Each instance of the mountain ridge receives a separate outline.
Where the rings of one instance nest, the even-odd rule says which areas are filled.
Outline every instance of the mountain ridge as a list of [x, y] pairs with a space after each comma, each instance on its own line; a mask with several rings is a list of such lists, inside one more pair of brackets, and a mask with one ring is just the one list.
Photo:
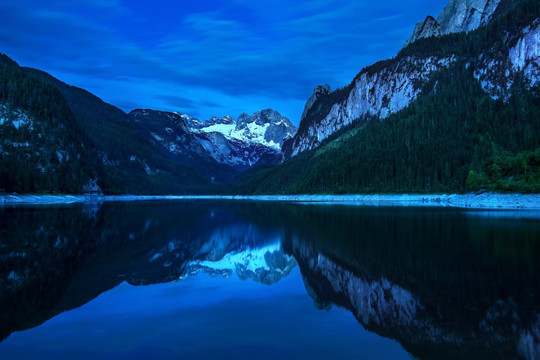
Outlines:
[[[447, 71], [451, 65], [461, 58], [467, 58], [470, 66], [477, 66], [476, 76], [490, 95], [495, 96], [494, 92], [499, 92], [498, 97], [507, 98], [508, 90], [506, 83], [512, 83], [514, 78], [525, 77], [529, 82], [529, 87], [534, 87], [540, 81], [538, 59], [540, 51], [538, 46], [534, 46], [538, 24], [532, 20], [519, 25], [520, 29], [513, 29], [508, 43], [521, 41], [530, 45], [524, 47], [529, 50], [527, 67], [509, 66], [513, 61], [515, 54], [521, 55], [520, 51], [510, 52], [501, 48], [499, 39], [491, 40], [486, 52], [479, 52], [471, 48], [464, 36], [472, 36], [463, 32], [446, 35], [463, 39], [458, 46], [443, 38], [432, 39], [421, 39], [404, 48], [392, 59], [384, 60], [363, 69], [350, 84], [345, 87], [319, 97], [312, 106], [299, 126], [299, 130], [294, 138], [284, 146], [281, 163], [303, 151], [315, 148], [333, 133], [359, 119], [374, 117], [383, 119], [409, 105], [420, 93], [422, 88], [436, 71]], [[486, 42], [491, 35], [484, 30], [481, 34], [477, 32], [478, 42]], [[497, 83], [506, 86], [491, 85], [488, 78], [498, 76]], [[440, 42], [444, 46], [434, 47], [435, 41]], [[502, 53], [503, 61], [495, 59]], [[430, 40], [429, 51], [426, 44]], [[490, 91], [489, 87], [496, 88]], [[527, 34], [534, 32], [533, 36]]]
[[[0, 98], [2, 118], [0, 126], [6, 142], [2, 159], [3, 181], [0, 185], [1, 191], [28, 193], [43, 192], [62, 192], [66, 193], [101, 192], [108, 194], [132, 193], [137, 194], [212, 192], [210, 184], [231, 182], [237, 174], [253, 166], [262, 158], [275, 163], [280, 148], [284, 136], [291, 136], [296, 130], [289, 120], [272, 109], [262, 110], [252, 115], [242, 114], [238, 123], [230, 117], [213, 118], [203, 123], [189, 117], [163, 111], [137, 109], [128, 114], [83, 89], [69, 85], [41, 70], [21, 67], [6, 55], [1, 54], [0, 65], [6, 68], [0, 79], [6, 84]], [[69, 137], [78, 150], [53, 149], [52, 140], [64, 145], [64, 139], [51, 139], [50, 150], [41, 145], [43, 154], [39, 156], [29, 152], [45, 132], [44, 127], [39, 133], [30, 131], [52, 114], [54, 119], [66, 121]], [[218, 123], [234, 124], [241, 136], [231, 137], [220, 133], [200, 130]], [[43, 91], [55, 98], [51, 102], [56, 106], [50, 111], [47, 104], [41, 104], [40, 100], [46, 98]], [[31, 159], [29, 168], [20, 165], [24, 162], [20, 155]], [[51, 164], [64, 167], [62, 171], [52, 170]], [[66, 167], [68, 163], [75, 167], [68, 171]], [[87, 160], [72, 164], [78, 158]], [[265, 130], [253, 135], [252, 130]], [[39, 109], [29, 108], [39, 103]], [[26, 108], [38, 114], [34, 117]]]
[[404, 47], [421, 38], [428, 38], [428, 37], [445, 35], [458, 32], [466, 32], [477, 29], [479, 27], [487, 24], [495, 13], [498, 6], [501, 0], [450, 0], [436, 20], [430, 15], [422, 22], [416, 24], [412, 34], [406, 41]]
[[404, 48], [392, 59], [381, 61], [362, 70], [349, 85], [318, 98], [299, 127], [297, 135], [285, 144], [279, 166], [243, 173], [232, 191], [257, 194], [372, 193], [444, 193], [488, 189], [492, 191], [540, 192], [540, 175], [537, 156], [540, 152], [539, 49], [537, 45], [540, 4], [533, 0], [522, 0], [517, 2], [487, 25], [470, 32], [420, 39]]
[[181, 116], [187, 119], [191, 119], [186, 124], [195, 132], [217, 132], [222, 134], [230, 140], [239, 140], [248, 143], [256, 143], [276, 149], [280, 150], [283, 142], [288, 138], [293, 136], [296, 132], [296, 127], [291, 123], [289, 119], [281, 115], [278, 111], [271, 109], [266, 109], [257, 111], [251, 115], [245, 113], [241, 113], [236, 120], [228, 115], [221, 118], [214, 116], [211, 119], [201, 122], [186, 115]]
[[277, 157], [280, 151], [282, 142], [296, 132], [294, 125], [285, 117], [275, 110], [270, 109], [260, 110], [251, 115], [242, 112], [237, 120], [228, 115], [221, 118], [214, 116], [207, 120], [201, 121], [186, 114], [146, 109], [146, 110], [137, 109], [130, 112], [129, 116], [152, 142], [161, 148], [164, 153], [210, 176], [212, 182], [220, 182], [232, 180], [236, 174], [250, 168], [262, 158], [270, 156]]

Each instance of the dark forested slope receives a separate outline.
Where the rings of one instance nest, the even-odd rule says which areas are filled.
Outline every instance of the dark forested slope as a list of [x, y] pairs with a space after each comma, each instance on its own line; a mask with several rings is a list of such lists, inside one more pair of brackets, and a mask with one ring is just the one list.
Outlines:
[[156, 193], [191, 192], [208, 183], [191, 168], [172, 162], [158, 151], [132, 124], [125, 113], [84, 90], [66, 84], [41, 71], [21, 67], [3, 54], [0, 61], [0, 97], [2, 150], [0, 154], [1, 188], [7, 192], [47, 192], [80, 193], [95, 189], [94, 183], [104, 192], [109, 194], [130, 193]]
[[[335, 132], [322, 142], [319, 147], [305, 151], [276, 167], [254, 169], [240, 176], [232, 193], [331, 193], [400, 192], [461, 192], [480, 189], [508, 191], [540, 192], [540, 90], [535, 80], [535, 63], [530, 64], [532, 73], [510, 72], [514, 66], [509, 59], [509, 52], [523, 37], [523, 29], [531, 30], [539, 27], [540, 3], [532, 0], [515, 2], [509, 10], [486, 26], [475, 31], [419, 40], [405, 48], [393, 59], [376, 64], [362, 71], [375, 73], [392, 62], [410, 58], [452, 58], [451, 64], [432, 73], [421, 89], [417, 98], [402, 110], [382, 119], [375, 115], [358, 118]], [[317, 117], [326, 112], [349, 91], [349, 86], [319, 98], [305, 120], [313, 127]], [[492, 73], [480, 72], [486, 65]], [[300, 124], [300, 134], [307, 124]]]

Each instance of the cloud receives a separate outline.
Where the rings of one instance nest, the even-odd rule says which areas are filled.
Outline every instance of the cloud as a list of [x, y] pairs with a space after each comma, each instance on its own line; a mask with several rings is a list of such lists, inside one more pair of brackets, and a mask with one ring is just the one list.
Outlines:
[[125, 109], [132, 107], [148, 107], [168, 109], [180, 107], [206, 118], [229, 109], [234, 115], [243, 106], [248, 113], [255, 107], [275, 107], [296, 122], [315, 84], [330, 83], [334, 88], [346, 85], [363, 67], [396, 54], [416, 22], [443, 7], [446, 0], [412, 0], [408, 3], [387, 0], [372, 2], [318, 0], [291, 2], [283, 0], [254, 2], [245, 0], [194, 2], [159, 1], [150, 3], [119, 0], [51, 0], [46, 3], [36, 0], [3, 0], [0, 4], [0, 49], [23, 65], [39, 68], [77, 86], [85, 85], [89, 91]]
[[193, 109], [197, 106], [197, 102], [187, 98], [181, 96], [173, 95], [159, 95], [158, 98], [164, 100], [164, 102], [174, 107], [180, 108], [184, 108]]
[[220, 108], [225, 108], [222, 104], [208, 100], [203, 99], [201, 100], [195, 100], [187, 98], [182, 96], [176, 95], [158, 95], [157, 98], [162, 100], [168, 105], [174, 108], [179, 109], [184, 109], [193, 110], [189, 113], [193, 113], [194, 110], [198, 112], [201, 107]]
[[403, 17], [403, 14], [399, 14], [395, 15], [385, 16], [378, 18], [372, 20], [377, 22], [382, 21], [390, 21], [399, 19]]

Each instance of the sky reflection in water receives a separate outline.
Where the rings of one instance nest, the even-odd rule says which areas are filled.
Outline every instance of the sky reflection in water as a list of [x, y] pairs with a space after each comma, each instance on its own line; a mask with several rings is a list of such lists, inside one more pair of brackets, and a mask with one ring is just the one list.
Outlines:
[[0, 347], [0, 358], [5, 359], [13, 358], [22, 359], [48, 358], [65, 359], [171, 358], [207, 359], [211, 358], [232, 359], [273, 359], [280, 358], [341, 359], [353, 358], [374, 359], [411, 359], [398, 343], [364, 330], [347, 310], [334, 307], [329, 311], [317, 310], [306, 292], [297, 266], [289, 275], [270, 287], [250, 280], [243, 281], [234, 276], [227, 279], [200, 274], [177, 282], [145, 286], [131, 286], [125, 282], [78, 309], [61, 314], [38, 327], [21, 333], [13, 333]]

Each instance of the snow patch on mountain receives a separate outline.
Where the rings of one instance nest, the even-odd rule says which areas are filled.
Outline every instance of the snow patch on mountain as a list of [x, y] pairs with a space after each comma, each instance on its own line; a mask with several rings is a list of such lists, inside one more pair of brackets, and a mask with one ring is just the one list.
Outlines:
[[248, 270], [255, 271], [258, 269], [271, 270], [265, 259], [265, 255], [268, 253], [273, 253], [281, 250], [280, 242], [274, 244], [270, 244], [264, 247], [256, 249], [249, 249], [239, 252], [233, 253], [235, 252], [228, 253], [220, 259], [202, 261], [198, 263], [200, 266], [211, 269], [228, 269], [232, 271], [236, 270], [237, 265], [243, 265]]
[[208, 153], [212, 157], [218, 162], [223, 164], [227, 164], [241, 171], [245, 170], [253, 165], [265, 154], [274, 154], [277, 150], [257, 143], [248, 143], [238, 140], [232, 139], [228, 139], [220, 132], [202, 132], [194, 135], [202, 146]]
[[279, 240], [274, 243], [270, 243], [260, 248], [249, 248], [238, 251], [233, 251], [222, 254], [218, 252], [213, 257], [211, 252], [204, 260], [192, 261], [187, 265], [183, 274], [182, 278], [190, 277], [202, 272], [214, 276], [218, 276], [229, 277], [235, 274], [241, 279], [252, 279], [256, 281], [268, 284], [275, 283], [285, 276], [289, 274], [296, 265], [296, 262], [293, 257], [284, 253], [281, 247], [281, 243]]
[[238, 140], [247, 143], [255, 143], [270, 147], [276, 150], [280, 150], [282, 144], [271, 141], [266, 141], [264, 136], [270, 125], [271, 124], [258, 125], [253, 123], [247, 125], [244, 129], [238, 130], [236, 124], [214, 124], [209, 126], [205, 126], [200, 129], [200, 132], [209, 133], [219, 133], [229, 140]]
[[188, 120], [187, 123], [191, 130], [195, 132], [211, 133], [215, 132], [220, 133], [228, 140], [237, 140], [245, 143], [258, 144], [280, 151], [282, 143], [288, 138], [292, 137], [296, 133], [296, 129], [292, 123], [287, 118], [280, 115], [277, 111], [270, 109], [262, 110], [250, 115], [244, 113], [240, 115], [236, 122], [231, 116], [226, 116], [220, 119], [216, 117], [201, 123], [200, 121], [194, 120], [187, 115], [182, 115], [183, 118]]
[[211, 157], [220, 163], [229, 165], [242, 172], [254, 165], [264, 156], [268, 155], [277, 157], [284, 141], [294, 136], [297, 130], [291, 122], [276, 111], [271, 109], [265, 109], [250, 115], [243, 113], [236, 120], [228, 115], [222, 118], [214, 117], [202, 122], [185, 114], [181, 116], [195, 138]]
[[231, 133], [235, 131], [236, 124], [213, 124], [211, 125], [205, 126], [200, 129], [201, 132], [209, 133], [210, 132], [217, 132], [222, 134], [228, 137], [231, 137]]

